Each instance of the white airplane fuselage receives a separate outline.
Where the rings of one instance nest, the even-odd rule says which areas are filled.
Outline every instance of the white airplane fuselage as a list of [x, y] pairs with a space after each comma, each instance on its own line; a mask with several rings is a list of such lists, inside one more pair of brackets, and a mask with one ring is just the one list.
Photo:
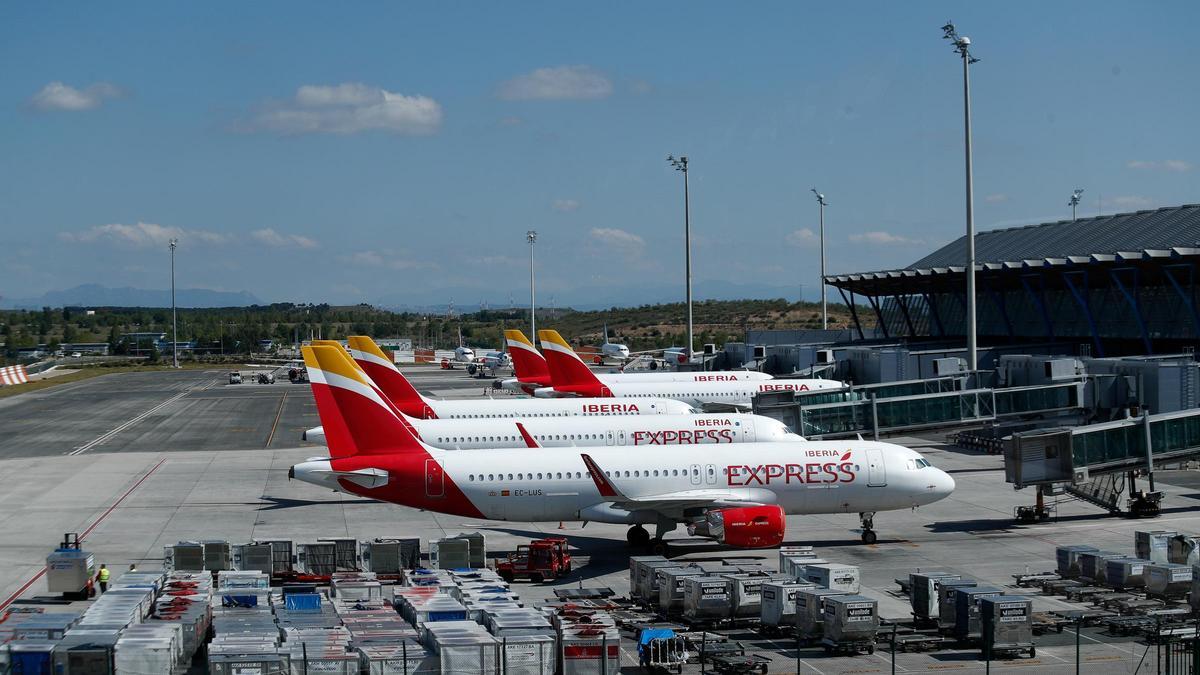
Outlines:
[[[723, 414], [669, 415], [614, 415], [561, 418], [530, 418], [521, 420], [413, 419], [408, 420], [423, 442], [433, 447], [452, 450], [528, 447], [516, 425], [519, 420], [537, 444], [543, 447], [563, 447], [601, 445], [614, 446], [652, 446], [747, 443], [776, 441], [797, 442], [805, 440], [791, 431], [783, 423], [765, 416], [740, 413]], [[317, 427], [304, 432], [303, 440], [325, 443], [323, 427]]]
[[[638, 448], [599, 446], [552, 452], [524, 449], [433, 451], [424, 460], [384, 455], [358, 455], [338, 459], [318, 458], [293, 466], [294, 478], [350, 493], [445, 513], [524, 522], [576, 520], [631, 524], [656, 522], [663, 514], [678, 522], [686, 521], [685, 505], [689, 499], [723, 508], [764, 504], [781, 506], [786, 514], [858, 513], [913, 508], [945, 498], [954, 490], [954, 480], [910, 449], [886, 443], [858, 441], [826, 441], [791, 443], [754, 443], [732, 448], [665, 446], [648, 453]], [[614, 498], [602, 496], [580, 455], [588, 454], [625, 498], [656, 504], [653, 509], [615, 508]], [[679, 514], [671, 514], [673, 500], [681, 504]]]
[[752, 403], [752, 398], [759, 393], [790, 390], [799, 392], [823, 389], [836, 389], [845, 386], [839, 381], [822, 379], [790, 379], [786, 380], [757, 381], [751, 380], [694, 382], [678, 381], [629, 383], [621, 382], [609, 384], [601, 382], [601, 389], [585, 385], [579, 388], [565, 387], [547, 387], [536, 389], [534, 395], [541, 398], [549, 398], [573, 395], [623, 399], [668, 398], [683, 402], [694, 407], [699, 407], [709, 403], [749, 407]]
[[680, 401], [662, 398], [633, 401], [589, 401], [585, 399], [566, 399], [552, 400], [519, 398], [468, 400], [463, 399], [447, 400], [425, 400], [425, 404], [438, 419], [535, 418], [558, 417], [572, 417], [598, 415], [674, 415], [691, 414], [695, 412], [692, 407]]

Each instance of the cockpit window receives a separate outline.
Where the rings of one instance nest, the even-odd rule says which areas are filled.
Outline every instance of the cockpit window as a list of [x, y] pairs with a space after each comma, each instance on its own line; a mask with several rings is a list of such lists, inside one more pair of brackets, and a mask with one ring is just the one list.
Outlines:
[[923, 458], [916, 459], [916, 464], [918, 468], [924, 468], [932, 466], [929, 461]]

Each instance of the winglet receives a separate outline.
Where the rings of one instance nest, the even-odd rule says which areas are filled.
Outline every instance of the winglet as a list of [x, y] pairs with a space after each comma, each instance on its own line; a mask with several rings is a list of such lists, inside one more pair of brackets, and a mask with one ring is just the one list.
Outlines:
[[592, 478], [598, 489], [600, 496], [608, 498], [623, 498], [623, 496], [613, 485], [605, 474], [588, 454], [580, 454]]
[[522, 422], [517, 422], [516, 425], [528, 448], [538, 448], [542, 447], [538, 443], [527, 430]]

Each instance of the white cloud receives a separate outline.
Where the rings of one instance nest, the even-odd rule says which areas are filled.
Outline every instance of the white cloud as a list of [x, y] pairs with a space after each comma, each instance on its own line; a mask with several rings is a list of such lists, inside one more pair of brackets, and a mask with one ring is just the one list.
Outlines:
[[361, 251], [339, 258], [344, 262], [363, 267], [375, 267], [396, 270], [418, 270], [439, 269], [439, 264], [429, 261], [412, 260], [404, 257], [401, 253], [388, 249], [382, 249], [378, 251], [373, 250]]
[[563, 212], [570, 212], [578, 210], [581, 205], [579, 201], [572, 199], [557, 199], [552, 204], [552, 209]]
[[270, 246], [279, 248], [286, 247], [296, 247], [306, 249], [314, 249], [318, 247], [318, 243], [313, 239], [302, 235], [286, 234], [280, 233], [272, 228], [265, 228], [251, 232], [251, 237], [260, 243]]
[[872, 231], [868, 232], [850, 235], [849, 239], [852, 243], [872, 245], [914, 245], [923, 244], [922, 240], [913, 239], [883, 231]]
[[229, 236], [221, 233], [140, 222], [132, 225], [122, 224], [110, 224], [94, 226], [82, 231], [58, 233], [58, 237], [62, 242], [75, 243], [109, 242], [133, 247], [166, 246], [171, 239], [178, 239], [182, 246], [195, 242], [206, 244], [222, 244], [230, 240]]
[[819, 238], [814, 231], [809, 228], [802, 228], [789, 233], [785, 238], [786, 242], [792, 246], [804, 248], [815, 246], [819, 244]]
[[1194, 165], [1184, 160], [1176, 159], [1169, 159], [1160, 161], [1132, 160], [1126, 163], [1127, 168], [1138, 170], [1164, 170], [1176, 172], [1184, 172], [1189, 171], [1194, 168]]
[[344, 83], [336, 85], [306, 85], [299, 87], [291, 101], [267, 103], [248, 125], [241, 125], [250, 130], [263, 130], [286, 134], [309, 134], [313, 133], [350, 134], [375, 130], [407, 135], [429, 135], [437, 132], [441, 125], [443, 115], [441, 105], [431, 98], [419, 95], [408, 96], [359, 83]]
[[501, 84], [498, 93], [501, 98], [510, 100], [601, 99], [610, 96], [613, 91], [613, 83], [604, 74], [586, 65], [571, 65], [536, 69], [529, 73], [521, 75]]
[[618, 228], [592, 228], [589, 233], [592, 239], [602, 244], [616, 249], [629, 258], [634, 258], [639, 256], [644, 252], [645, 242], [642, 237]]
[[88, 110], [101, 106], [105, 100], [120, 97], [122, 93], [121, 89], [109, 83], [98, 82], [81, 89], [75, 88], [58, 81], [49, 83], [31, 97], [29, 104], [36, 109], [46, 111], [75, 111]]
[[1003, 193], [997, 193], [993, 194], [985, 195], [985, 201], [991, 203], [996, 203], [1003, 202], [1008, 200], [1008, 195]]

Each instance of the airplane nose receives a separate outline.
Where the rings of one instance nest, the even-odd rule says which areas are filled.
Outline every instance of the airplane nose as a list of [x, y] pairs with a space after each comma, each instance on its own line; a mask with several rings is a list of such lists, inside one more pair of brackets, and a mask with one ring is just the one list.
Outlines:
[[938, 469], [938, 474], [935, 486], [932, 491], [938, 500], [946, 497], [954, 492], [956, 485], [954, 478], [942, 470]]

